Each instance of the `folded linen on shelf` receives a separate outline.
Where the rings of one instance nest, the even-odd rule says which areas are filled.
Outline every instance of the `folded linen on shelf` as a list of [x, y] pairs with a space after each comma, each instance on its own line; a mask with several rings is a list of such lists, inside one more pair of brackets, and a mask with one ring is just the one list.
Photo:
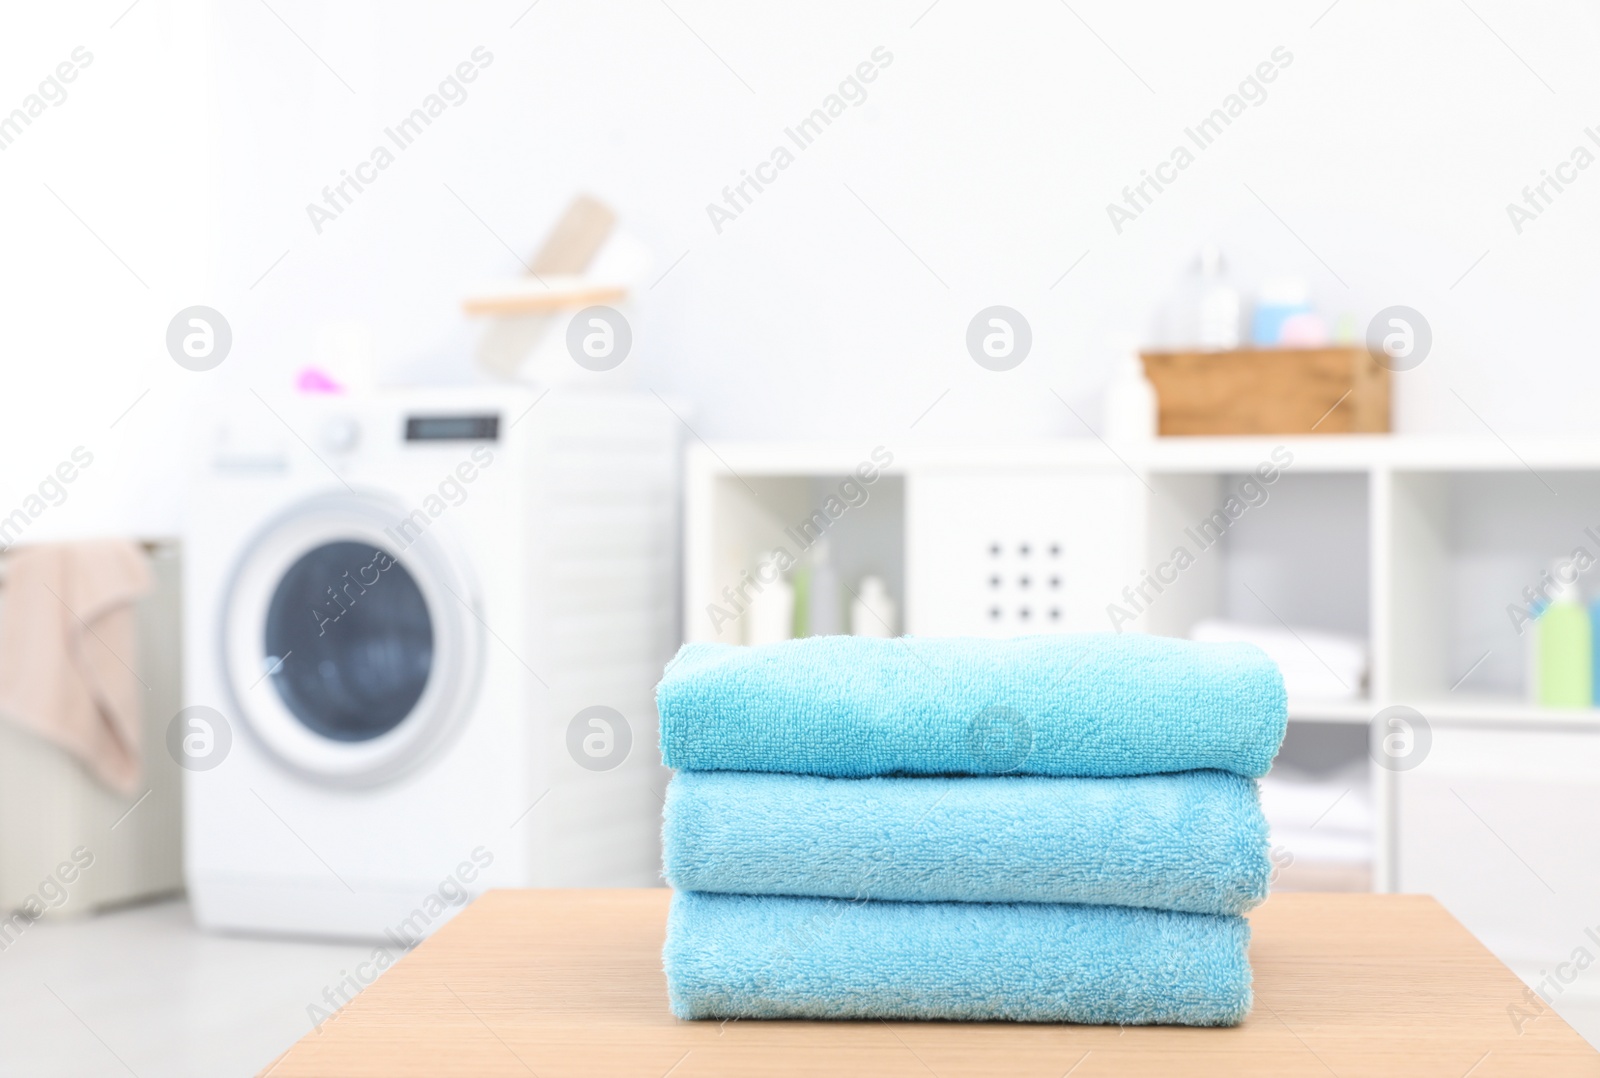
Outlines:
[[1261, 648], [1280, 668], [1288, 695], [1298, 700], [1315, 701], [1358, 699], [1364, 694], [1367, 681], [1367, 643], [1362, 637], [1313, 629], [1259, 625], [1220, 619], [1203, 619], [1190, 630], [1191, 639], [1203, 642], [1246, 642]]

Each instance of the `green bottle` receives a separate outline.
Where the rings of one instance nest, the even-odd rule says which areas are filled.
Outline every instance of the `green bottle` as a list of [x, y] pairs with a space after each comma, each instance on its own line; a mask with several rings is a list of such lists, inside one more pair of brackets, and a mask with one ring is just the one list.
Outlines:
[[1549, 574], [1554, 583], [1550, 603], [1538, 617], [1538, 701], [1541, 706], [1556, 708], [1587, 708], [1593, 706], [1592, 629], [1588, 614], [1579, 599], [1576, 581], [1578, 568], [1570, 561], [1553, 566]]
[[804, 564], [795, 568], [791, 578], [794, 594], [792, 632], [792, 639], [801, 639], [811, 635], [809, 618], [810, 602], [811, 578], [809, 567]]

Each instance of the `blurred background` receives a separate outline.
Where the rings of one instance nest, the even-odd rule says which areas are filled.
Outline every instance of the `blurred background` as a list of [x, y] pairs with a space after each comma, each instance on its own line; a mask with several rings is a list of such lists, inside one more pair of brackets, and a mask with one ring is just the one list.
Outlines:
[[1592, 244], [1600, 209], [1593, 8], [1575, 3], [1267, 4], [815, 4], [783, 10], [704, 2], [319, 5], [290, 0], [116, 0], [108, 5], [8, 5], [0, 55], [4, 387], [0, 395], [0, 997], [0, 1032], [26, 1073], [245, 1074], [266, 1066], [485, 886], [655, 884], [661, 786], [649, 689], [682, 639], [753, 643], [805, 633], [1140, 631], [1259, 642], [1284, 667], [1293, 720], [1282, 757], [1263, 785], [1279, 888], [1432, 892], [1530, 985], [1523, 1023], [1556, 1011], [1600, 1044], [1591, 822], [1600, 808], [1591, 567], [1600, 553]]

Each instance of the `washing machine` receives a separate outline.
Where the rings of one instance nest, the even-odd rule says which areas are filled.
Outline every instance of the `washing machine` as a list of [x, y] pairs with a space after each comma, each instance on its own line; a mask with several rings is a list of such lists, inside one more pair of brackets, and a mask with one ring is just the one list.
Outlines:
[[168, 740], [185, 769], [185, 871], [195, 919], [212, 929], [415, 942], [485, 888], [500, 886], [634, 886], [658, 884], [661, 789], [652, 688], [675, 645], [678, 421], [655, 397], [563, 387], [544, 393], [501, 386], [266, 398], [249, 391], [229, 403], [201, 444], [185, 536], [185, 703]]

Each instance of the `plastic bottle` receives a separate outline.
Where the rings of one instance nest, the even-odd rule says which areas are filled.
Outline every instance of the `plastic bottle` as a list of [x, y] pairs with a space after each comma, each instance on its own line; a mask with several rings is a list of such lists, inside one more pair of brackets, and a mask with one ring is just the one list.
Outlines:
[[1147, 377], [1141, 356], [1133, 342], [1120, 342], [1111, 380], [1105, 391], [1103, 424], [1107, 439], [1114, 441], [1140, 441], [1155, 438], [1158, 428], [1158, 403], [1154, 387]]
[[810, 567], [803, 563], [796, 566], [791, 576], [793, 593], [793, 609], [792, 638], [800, 639], [810, 635], [809, 616], [810, 612], [811, 574]]
[[1172, 347], [1210, 351], [1232, 350], [1239, 347], [1241, 338], [1241, 300], [1239, 292], [1227, 282], [1225, 264], [1219, 247], [1208, 244], [1199, 253], [1179, 296], [1174, 339], [1168, 342]]
[[[757, 645], [790, 639], [793, 631], [795, 592], [794, 586], [780, 576], [763, 586], [762, 590], [753, 596], [745, 616], [746, 644]], [[777, 553], [770, 553], [762, 564], [770, 567], [777, 559]]]
[[1557, 708], [1588, 708], [1593, 702], [1592, 635], [1589, 614], [1578, 598], [1576, 567], [1570, 562], [1558, 562], [1549, 573], [1553, 586], [1550, 603], [1538, 619], [1538, 700], [1541, 706]]
[[843, 632], [843, 624], [840, 581], [832, 564], [828, 542], [825, 537], [819, 539], [813, 547], [808, 599], [808, 635], [836, 635]]
[[886, 638], [895, 636], [896, 606], [883, 580], [876, 576], [867, 576], [861, 580], [857, 596], [851, 606], [851, 633], [857, 636]]
[[[1595, 677], [1595, 671], [1600, 670], [1600, 593], [1589, 604], [1589, 614], [1591, 641], [1591, 673], [1592, 691], [1595, 695], [1592, 700], [1593, 706], [1600, 707], [1600, 677]], [[1537, 622], [1527, 627], [1531, 630], [1537, 627]]]
[[1293, 317], [1310, 313], [1309, 288], [1303, 280], [1292, 278], [1278, 278], [1263, 282], [1258, 292], [1251, 320], [1252, 343], [1259, 348], [1272, 348], [1284, 344], [1283, 333], [1285, 323]]
[[1522, 626], [1523, 660], [1526, 694], [1527, 701], [1536, 704], [1539, 700], [1539, 665], [1540, 661], [1539, 640], [1539, 618], [1547, 605], [1541, 600], [1535, 599], [1528, 608], [1532, 611], [1533, 619]]

